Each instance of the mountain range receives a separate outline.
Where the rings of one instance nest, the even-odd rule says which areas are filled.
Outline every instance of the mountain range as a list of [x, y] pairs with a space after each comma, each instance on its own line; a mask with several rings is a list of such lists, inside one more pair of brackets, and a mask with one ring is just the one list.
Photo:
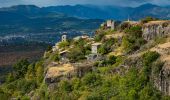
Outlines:
[[2, 36], [2, 33], [26, 33], [30, 32], [35, 33], [56, 32], [61, 31], [79, 30], [82, 31], [93, 30], [99, 27], [99, 26], [104, 20], [109, 19], [122, 20], [126, 20], [129, 18], [132, 20], [138, 20], [147, 16], [150, 16], [163, 19], [170, 19], [170, 6], [168, 6], [164, 7], [151, 4], [145, 4], [138, 7], [129, 7], [111, 6], [107, 6], [85, 5], [78, 5], [70, 6], [72, 5], [56, 6], [42, 7], [38, 7], [34, 5], [19, 5], [8, 7], [6, 7], [0, 8], [0, 31]]
[[42, 10], [49, 11], [63, 13], [72, 16], [84, 18], [103, 19], [108, 19], [123, 20], [127, 20], [128, 16], [129, 16], [131, 20], [138, 20], [147, 16], [150, 16], [163, 19], [169, 19], [170, 17], [170, 6], [166, 6], [166, 7], [155, 5], [147, 3], [148, 4], [144, 4], [138, 7], [129, 7], [111, 6], [104, 6], [86, 5], [78, 5], [72, 6], [68, 5], [62, 6], [54, 6], [41, 8], [44, 9]]
[[1, 36], [4, 32], [4, 34], [8, 33], [45, 33], [52, 32], [71, 31], [90, 31], [95, 29], [104, 21], [100, 19], [86, 19], [78, 18], [61, 13], [43, 10], [43, 9], [33, 5], [17, 5], [19, 6], [14, 6], [6, 8], [0, 8], [0, 28]]

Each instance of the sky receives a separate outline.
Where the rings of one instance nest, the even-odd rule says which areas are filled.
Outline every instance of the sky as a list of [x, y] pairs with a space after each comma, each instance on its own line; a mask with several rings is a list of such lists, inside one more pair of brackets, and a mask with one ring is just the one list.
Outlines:
[[36, 5], [41, 7], [44, 6], [49, 6], [64, 5], [70, 5], [83, 4], [87, 4], [102, 5], [109, 5], [124, 6], [129, 6], [133, 7], [138, 6], [145, 3], [150, 3], [163, 6], [170, 5], [170, 0], [0, 0], [0, 7], [4, 7], [8, 6], [24, 4], [25, 5]]

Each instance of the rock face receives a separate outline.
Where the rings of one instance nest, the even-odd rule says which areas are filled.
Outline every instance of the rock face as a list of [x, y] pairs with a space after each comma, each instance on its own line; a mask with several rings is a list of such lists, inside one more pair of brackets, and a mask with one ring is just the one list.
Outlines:
[[73, 76], [82, 77], [85, 73], [90, 71], [92, 70], [93, 62], [86, 62], [86, 61], [82, 63], [74, 63], [62, 64], [58, 64], [54, 65], [52, 64], [47, 67], [49, 67], [46, 74], [45, 78], [45, 82], [48, 84], [55, 83], [59, 82], [60, 80], [69, 79], [73, 77]]
[[159, 36], [164, 36], [168, 34], [170, 34], [170, 21], [151, 21], [151, 22], [144, 24], [142, 29], [143, 33], [143, 36], [145, 40], [149, 40]]
[[168, 69], [164, 70], [160, 73], [160, 77], [159, 78], [160, 80], [158, 86], [159, 90], [165, 94], [166, 95], [170, 95], [170, 70], [166, 70]]
[[156, 47], [152, 49], [151, 50], [151, 51], [155, 51], [159, 53], [161, 55], [160, 59], [164, 62], [164, 65], [158, 76], [152, 76], [154, 77], [153, 79], [155, 87], [160, 90], [163, 94], [168, 95], [170, 95], [170, 42], [166, 42], [168, 43], [160, 44]]

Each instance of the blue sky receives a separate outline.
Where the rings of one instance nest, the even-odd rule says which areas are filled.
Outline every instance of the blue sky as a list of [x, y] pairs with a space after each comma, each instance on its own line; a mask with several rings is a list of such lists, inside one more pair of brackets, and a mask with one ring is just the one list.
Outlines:
[[140, 5], [144, 3], [151, 3], [159, 5], [170, 5], [170, 0], [0, 0], [0, 7], [15, 5], [24, 4], [26, 5], [31, 4], [39, 6], [48, 6], [63, 5], [68, 5], [83, 4], [88, 4], [103, 5], [111, 5], [126, 6], [136, 6]]

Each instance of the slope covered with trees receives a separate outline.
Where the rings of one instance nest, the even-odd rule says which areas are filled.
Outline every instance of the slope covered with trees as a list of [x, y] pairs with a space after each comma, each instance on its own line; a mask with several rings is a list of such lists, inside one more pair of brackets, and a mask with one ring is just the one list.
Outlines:
[[[23, 99], [39, 99], [44, 100], [48, 99], [55, 100], [115, 100], [170, 100], [169, 96], [158, 90], [154, 84], [156, 76], [162, 71], [164, 64], [161, 58], [162, 54], [155, 51], [149, 50], [161, 43], [165, 43], [169, 41], [169, 36], [166, 37], [156, 38], [147, 42], [142, 36], [142, 27], [141, 25], [137, 25], [123, 28], [118, 31], [108, 29], [104, 29], [101, 27], [97, 30], [93, 40], [86, 39], [70, 40], [64, 42], [60, 42], [58, 46], [61, 51], [67, 50], [69, 51], [67, 57], [73, 64], [87, 61], [85, 57], [91, 53], [91, 46], [93, 42], [100, 42], [101, 44], [99, 50], [99, 54], [104, 57], [102, 60], [98, 60], [93, 63], [92, 69], [84, 72], [84, 74], [80, 77], [76, 75], [68, 78], [64, 78], [56, 82], [49, 83], [45, 81], [49, 67], [47, 66], [56, 63], [60, 63], [60, 55], [59, 51], [52, 51], [50, 47], [46, 52], [43, 58], [37, 62], [31, 63], [26, 60], [22, 60], [13, 66], [14, 71], [7, 76], [5, 83], [0, 86], [0, 97], [4, 99], [14, 98]], [[121, 43], [117, 37], [116, 39], [116, 33], [120, 34], [120, 31], [124, 33], [122, 37]]]

